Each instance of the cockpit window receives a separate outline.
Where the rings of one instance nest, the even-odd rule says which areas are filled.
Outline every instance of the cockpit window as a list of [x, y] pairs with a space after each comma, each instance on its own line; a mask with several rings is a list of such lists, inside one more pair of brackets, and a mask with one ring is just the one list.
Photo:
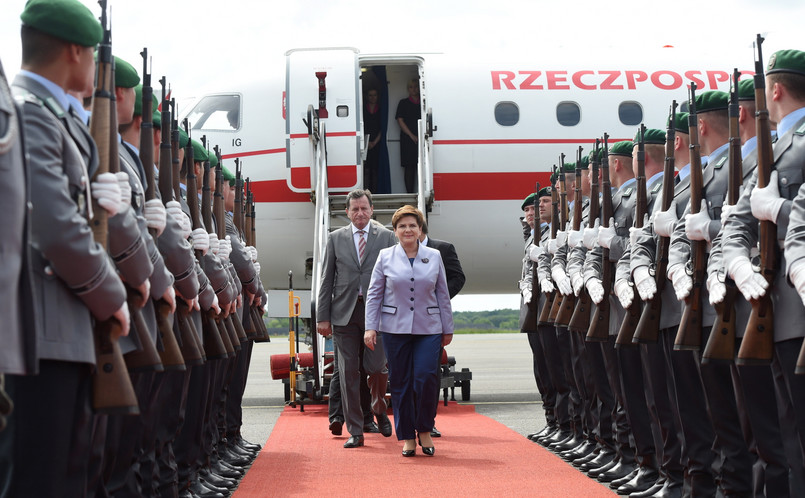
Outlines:
[[237, 94], [229, 95], [210, 95], [202, 98], [193, 108], [187, 116], [188, 120], [194, 130], [236, 131], [241, 127], [241, 97]]

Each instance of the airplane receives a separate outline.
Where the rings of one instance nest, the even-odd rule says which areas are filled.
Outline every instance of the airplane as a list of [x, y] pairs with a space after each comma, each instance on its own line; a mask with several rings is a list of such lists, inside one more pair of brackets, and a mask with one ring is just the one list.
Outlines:
[[[548, 186], [550, 171], [562, 152], [573, 158], [579, 144], [588, 152], [596, 138], [607, 132], [611, 142], [633, 138], [640, 123], [664, 129], [671, 100], [685, 102], [690, 81], [701, 90], [728, 89], [732, 66], [725, 56], [715, 68], [712, 61], [667, 47], [637, 55], [571, 57], [559, 51], [522, 58], [479, 60], [469, 56], [434, 53], [365, 54], [352, 47], [290, 49], [285, 55], [284, 72], [277, 64], [276, 78], [241, 84], [235, 79], [229, 88], [209, 91], [186, 103], [183, 109], [196, 137], [203, 135], [222, 148], [224, 162], [241, 159], [244, 176], [250, 178], [257, 205], [257, 232], [263, 281], [269, 294], [269, 316], [288, 316], [288, 272], [294, 272], [294, 294], [302, 298], [301, 317], [311, 318], [311, 296], [316, 297], [321, 261], [329, 230], [349, 223], [345, 215], [345, 193], [363, 186], [363, 162], [367, 147], [362, 110], [366, 90], [378, 89], [384, 135], [381, 145], [381, 171], [389, 178], [389, 187], [373, 194], [376, 217], [384, 224], [398, 207], [410, 203], [425, 212], [431, 236], [454, 243], [467, 278], [463, 293], [516, 293], [523, 250], [519, 203], [539, 184]], [[408, 97], [407, 82], [419, 81], [421, 117], [418, 129], [419, 158], [416, 193], [406, 194], [400, 159], [399, 127], [394, 117], [398, 100]], [[754, 73], [738, 66], [744, 79]], [[740, 63], [750, 67], [752, 60], [740, 56]]]

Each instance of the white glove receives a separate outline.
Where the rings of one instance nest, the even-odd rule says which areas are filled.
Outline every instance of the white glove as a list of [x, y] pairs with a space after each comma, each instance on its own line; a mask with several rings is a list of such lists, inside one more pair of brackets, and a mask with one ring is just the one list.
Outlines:
[[155, 198], [145, 202], [143, 213], [149, 229], [155, 229], [158, 236], [162, 234], [166, 225], [166, 210], [160, 199]]
[[623, 279], [618, 279], [615, 283], [614, 289], [617, 296], [621, 304], [624, 309], [629, 308], [633, 301], [634, 297], [634, 292], [632, 288], [629, 284], [627, 280]]
[[583, 278], [580, 270], [575, 272], [571, 273], [570, 278], [573, 289], [573, 293], [578, 297], [584, 285]]
[[638, 228], [633, 226], [629, 228], [629, 234], [630, 246], [634, 247], [637, 243], [637, 241], [641, 232], [642, 232], [642, 228]]
[[792, 264], [789, 268], [788, 274], [792, 284], [796, 288], [797, 292], [805, 304], [805, 264], [801, 259]]
[[547, 242], [547, 246], [546, 250], [550, 255], [554, 255], [556, 253], [557, 249], [557, 240], [555, 239], [548, 239]]
[[115, 216], [119, 211], [121, 203], [121, 193], [119, 183], [114, 173], [103, 173], [96, 176], [96, 180], [91, 185], [91, 189], [92, 197], [97, 200], [98, 204], [107, 211], [110, 217]]
[[530, 303], [530, 302], [532, 298], [532, 292], [531, 290], [526, 288], [522, 292], [523, 299], [524, 303]]
[[208, 233], [203, 228], [199, 228], [192, 231], [191, 236], [191, 241], [194, 250], [202, 251], [202, 255], [206, 255], [208, 251], [210, 246], [209, 237]]
[[735, 206], [736, 205], [732, 205], [726, 204], [722, 206], [722, 209], [720, 218], [722, 226], [724, 226], [725, 225], [730, 213], [734, 210]]
[[552, 269], [551, 274], [553, 280], [557, 288], [561, 294], [566, 296], [573, 292], [572, 286], [569, 278], [564, 270], [557, 267]]
[[654, 278], [652, 278], [647, 267], [645, 266], [641, 266], [636, 268], [633, 274], [633, 278], [635, 285], [642, 300], [645, 301], [652, 299], [657, 291], [656, 283]]
[[256, 271], [256, 273], [259, 277], [260, 274], [260, 271], [261, 267], [259, 262], [255, 262], [253, 263]]
[[253, 262], [257, 262], [258, 260], [258, 254], [257, 249], [253, 246], [247, 246], [246, 248], [249, 252], [251, 256], [251, 258]]
[[598, 236], [598, 244], [602, 247], [609, 249], [612, 241], [616, 235], [614, 219], [610, 218], [608, 227], [603, 227], [599, 229]]
[[770, 221], [776, 223], [777, 217], [785, 199], [781, 198], [779, 194], [778, 183], [778, 174], [776, 170], [771, 172], [770, 178], [767, 187], [763, 188], [756, 187], [752, 190], [750, 198], [751, 210], [754, 217], [762, 221]]
[[726, 270], [729, 275], [735, 282], [741, 292], [747, 300], [756, 299], [764, 295], [768, 287], [768, 283], [760, 274], [755, 272], [748, 257], [744, 256], [738, 256], [726, 262]]
[[563, 247], [567, 242], [567, 231], [565, 230], [558, 230], [556, 236], [556, 243], [557, 247]]
[[540, 256], [544, 253], [544, 249], [538, 245], [534, 244], [530, 247], [529, 252], [529, 259], [534, 262], [537, 262], [539, 257]]
[[583, 234], [583, 244], [588, 250], [592, 250], [596, 243], [598, 238], [598, 234], [600, 223], [598, 219], [596, 219], [593, 228], [585, 227]]
[[187, 214], [183, 213], [183, 220], [181, 225], [182, 235], [185, 240], [190, 237], [192, 233], [192, 223], [190, 218]]
[[219, 240], [219, 250], [218, 254], [219, 258], [223, 261], [228, 261], [232, 250], [230, 235], [226, 235], [224, 240]]
[[208, 234], [209, 236], [209, 245], [210, 249], [214, 255], [218, 255], [219, 253], [219, 240], [217, 235], [218, 234], [213, 232]]
[[658, 211], [654, 216], [653, 224], [655, 233], [664, 237], [670, 237], [673, 232], [674, 227], [678, 219], [676, 214], [677, 208], [676, 200], [673, 200], [670, 205], [668, 211]]
[[540, 285], [541, 291], [542, 292], [546, 294], [553, 292], [555, 289], [553, 284], [549, 279], [545, 278], [540, 281]]
[[180, 227], [181, 227], [184, 222], [185, 214], [182, 210], [181, 205], [178, 201], [172, 200], [165, 203], [166, 213], [173, 218]]
[[583, 230], [570, 230], [568, 233], [568, 246], [572, 248], [578, 247], [581, 242], [582, 242], [583, 238]]
[[132, 196], [131, 186], [129, 182], [129, 175], [125, 172], [116, 172], [115, 175], [118, 180], [118, 182], [121, 192], [120, 207], [118, 212], [122, 212], [126, 210], [131, 204]]
[[718, 272], [712, 272], [707, 279], [706, 284], [709, 294], [709, 301], [712, 306], [722, 302], [724, 300], [726, 293], [726, 285], [720, 281], [718, 277]]
[[711, 219], [707, 211], [707, 205], [706, 200], [702, 199], [700, 211], [696, 214], [688, 213], [685, 217], [685, 232], [689, 240], [696, 240], [710, 242], [710, 229]]
[[689, 294], [692, 288], [692, 278], [687, 273], [684, 264], [675, 264], [668, 269], [667, 273], [669, 280], [671, 280], [678, 300], [681, 301], [685, 299]]
[[595, 304], [600, 304], [604, 297], [604, 291], [601, 280], [597, 278], [593, 277], [586, 282], [586, 287], [591, 298]]
[[219, 303], [219, 301], [217, 295], [213, 295], [213, 299], [211, 307], [211, 309], [214, 309], [216, 314], [220, 314], [221, 313], [221, 309]]

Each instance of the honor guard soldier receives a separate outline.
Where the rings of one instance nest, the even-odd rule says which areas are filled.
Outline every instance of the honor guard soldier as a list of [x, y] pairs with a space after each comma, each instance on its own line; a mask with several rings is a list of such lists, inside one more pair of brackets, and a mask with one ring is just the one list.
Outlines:
[[94, 48], [102, 39], [102, 27], [87, 8], [77, 1], [33, 0], [27, 3], [22, 14], [22, 68], [14, 82], [14, 95], [24, 108], [23, 131], [25, 137], [33, 209], [31, 221], [35, 295], [45, 297], [37, 306], [36, 347], [37, 375], [7, 378], [7, 388], [15, 401], [14, 429], [0, 433], [2, 460], [15, 462], [11, 468], [3, 466], [0, 473], [10, 474], [8, 496], [85, 496], [90, 451], [92, 369], [95, 364], [92, 321], [114, 318], [120, 325], [121, 335], [127, 335], [129, 319], [125, 290], [106, 251], [94, 239], [87, 220], [90, 214], [90, 198], [103, 199], [102, 206], [112, 217], [120, 206], [120, 190], [115, 176], [102, 178], [103, 185], [89, 185], [90, 172], [81, 154], [79, 142], [83, 133], [69, 114], [67, 91], [85, 92], [94, 77]]

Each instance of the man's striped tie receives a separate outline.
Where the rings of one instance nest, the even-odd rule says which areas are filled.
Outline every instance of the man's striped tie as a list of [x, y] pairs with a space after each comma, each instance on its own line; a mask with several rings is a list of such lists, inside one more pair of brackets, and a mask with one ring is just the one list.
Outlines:
[[364, 258], [364, 255], [366, 243], [365, 237], [364, 239], [365, 230], [358, 230], [357, 233], [358, 233], [360, 238], [359, 241], [359, 262], [363, 263], [362, 262]]

